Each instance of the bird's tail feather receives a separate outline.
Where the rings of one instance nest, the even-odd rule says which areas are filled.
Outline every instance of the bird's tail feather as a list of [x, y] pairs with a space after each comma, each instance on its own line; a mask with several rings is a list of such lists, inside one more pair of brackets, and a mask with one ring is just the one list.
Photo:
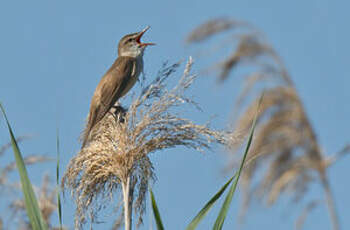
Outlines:
[[83, 149], [85, 147], [89, 140], [90, 136], [90, 134], [93, 128], [98, 121], [97, 119], [98, 115], [97, 117], [99, 111], [99, 107], [96, 108], [90, 111], [88, 118], [88, 121], [85, 128], [82, 132], [80, 138], [82, 145], [81, 149]]
[[85, 128], [82, 132], [80, 138], [80, 140], [82, 143], [81, 149], [83, 149], [86, 145], [88, 141], [90, 135], [91, 129], [92, 131], [92, 126], [88, 123]]

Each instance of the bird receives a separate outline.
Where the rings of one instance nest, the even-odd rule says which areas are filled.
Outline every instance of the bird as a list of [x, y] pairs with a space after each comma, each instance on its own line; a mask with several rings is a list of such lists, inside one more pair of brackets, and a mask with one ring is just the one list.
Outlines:
[[150, 27], [148, 25], [146, 28], [139, 32], [128, 34], [121, 38], [118, 44], [118, 57], [101, 79], [95, 90], [91, 100], [89, 113], [85, 129], [82, 134], [82, 148], [85, 147], [89, 140], [90, 133], [97, 123], [101, 121], [119, 99], [126, 95], [136, 82], [141, 72], [143, 72], [143, 54], [147, 46], [156, 45], [153, 43], [145, 43], [141, 42], [141, 38]]

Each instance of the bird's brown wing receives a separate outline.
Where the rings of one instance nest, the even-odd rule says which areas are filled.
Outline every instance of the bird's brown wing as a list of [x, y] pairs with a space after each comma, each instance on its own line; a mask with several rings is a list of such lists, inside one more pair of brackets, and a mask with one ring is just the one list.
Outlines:
[[126, 87], [132, 75], [132, 73], [135, 63], [135, 59], [130, 57], [118, 57], [112, 66], [103, 77], [95, 90], [94, 95], [91, 102], [89, 116], [87, 125], [82, 135], [82, 149], [86, 144], [90, 135], [90, 133], [93, 128], [106, 114], [112, 107], [121, 96], [122, 93]]

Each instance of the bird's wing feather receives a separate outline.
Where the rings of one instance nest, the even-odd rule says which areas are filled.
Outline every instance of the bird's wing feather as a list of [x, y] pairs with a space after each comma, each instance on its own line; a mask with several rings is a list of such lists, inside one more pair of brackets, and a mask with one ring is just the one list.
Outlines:
[[83, 143], [82, 148], [86, 145], [88, 139], [91, 131], [96, 124], [100, 121], [113, 106], [120, 97], [127, 84], [131, 77], [135, 62], [135, 59], [130, 57], [118, 57], [117, 59], [101, 80], [96, 89], [93, 97], [91, 103], [89, 116], [87, 125], [85, 130], [82, 135], [82, 141]]
[[135, 62], [134, 58], [128, 57], [119, 57], [108, 72], [106, 74], [104, 83], [101, 90], [101, 109], [100, 116], [97, 118], [97, 122], [103, 118], [107, 112], [111, 109], [121, 96], [122, 93], [130, 80], [133, 70]]

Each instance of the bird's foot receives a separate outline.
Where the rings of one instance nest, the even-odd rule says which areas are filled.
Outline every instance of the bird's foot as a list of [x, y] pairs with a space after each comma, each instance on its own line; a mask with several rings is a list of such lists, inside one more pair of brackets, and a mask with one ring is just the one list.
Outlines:
[[118, 122], [123, 123], [125, 122], [125, 116], [127, 111], [128, 110], [121, 106], [122, 105], [117, 104], [112, 107], [112, 111], [111, 112], [115, 118]]

